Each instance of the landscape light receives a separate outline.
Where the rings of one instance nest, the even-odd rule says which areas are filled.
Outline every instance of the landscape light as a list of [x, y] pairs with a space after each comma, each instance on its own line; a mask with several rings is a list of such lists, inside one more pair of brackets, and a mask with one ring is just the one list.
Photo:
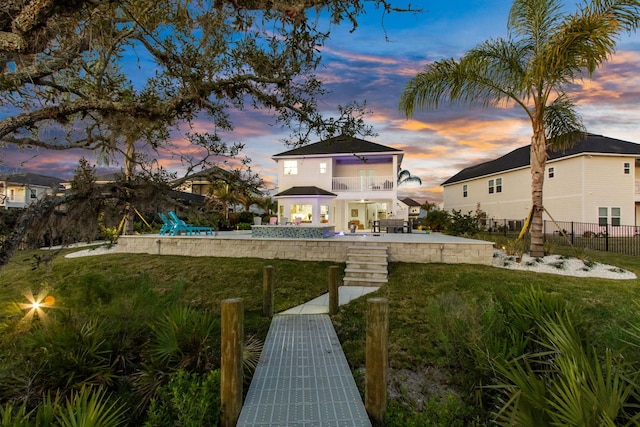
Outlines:
[[36, 297], [31, 291], [26, 291], [24, 295], [28, 302], [29, 303], [24, 303], [18, 304], [21, 309], [26, 311], [25, 315], [22, 320], [25, 321], [29, 321], [36, 317], [43, 321], [47, 321], [47, 316], [43, 309], [46, 308], [51, 308], [55, 303], [55, 298], [48, 294], [47, 290], [41, 290]]

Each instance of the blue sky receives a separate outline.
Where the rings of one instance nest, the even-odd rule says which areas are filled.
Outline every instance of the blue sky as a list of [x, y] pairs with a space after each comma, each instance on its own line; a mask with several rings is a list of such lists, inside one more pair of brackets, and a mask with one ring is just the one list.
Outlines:
[[[333, 29], [331, 38], [322, 49], [323, 61], [318, 74], [330, 91], [318, 104], [328, 114], [335, 114], [337, 105], [345, 105], [353, 101], [366, 101], [372, 113], [365, 118], [379, 135], [368, 140], [405, 150], [403, 168], [422, 178], [423, 186], [408, 185], [400, 188], [401, 195], [413, 197], [420, 202], [441, 200], [441, 183], [464, 167], [494, 158], [530, 142], [531, 128], [522, 111], [514, 108], [442, 108], [436, 111], [418, 111], [409, 121], [398, 110], [398, 100], [406, 83], [430, 61], [461, 56], [464, 52], [487, 39], [506, 36], [507, 15], [511, 5], [509, 1], [473, 1], [452, 0], [445, 2], [411, 1], [412, 7], [424, 9], [422, 13], [383, 15], [380, 10], [371, 9], [359, 22], [358, 30], [350, 34], [350, 24]], [[619, 42], [617, 54], [597, 71], [594, 79], [577, 83], [570, 89], [589, 132], [640, 143], [640, 34], [626, 36]], [[226, 135], [230, 140], [245, 142], [245, 155], [252, 159], [252, 169], [263, 177], [270, 188], [275, 188], [277, 175], [271, 155], [287, 150], [281, 141], [290, 132], [269, 125], [273, 122], [268, 113], [251, 110], [234, 114], [235, 131]], [[74, 169], [78, 159], [78, 154], [43, 153], [32, 159], [32, 153], [10, 153], [4, 157], [4, 170], [18, 170], [25, 159], [24, 170], [57, 176]], [[161, 160], [167, 169], [179, 171], [181, 166], [169, 158]], [[211, 130], [211, 124], [200, 120], [195, 125], [196, 130]], [[183, 136], [178, 131], [172, 136], [175, 143], [182, 146]]]

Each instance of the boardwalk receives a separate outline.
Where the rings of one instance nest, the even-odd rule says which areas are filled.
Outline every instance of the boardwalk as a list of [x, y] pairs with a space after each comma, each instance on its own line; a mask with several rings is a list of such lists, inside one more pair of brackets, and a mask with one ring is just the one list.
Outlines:
[[322, 314], [306, 315], [278, 315], [273, 318], [265, 343], [260, 362], [255, 373], [237, 424], [238, 427], [264, 427], [287, 426], [306, 427], [371, 426], [360, 395], [329, 316]]

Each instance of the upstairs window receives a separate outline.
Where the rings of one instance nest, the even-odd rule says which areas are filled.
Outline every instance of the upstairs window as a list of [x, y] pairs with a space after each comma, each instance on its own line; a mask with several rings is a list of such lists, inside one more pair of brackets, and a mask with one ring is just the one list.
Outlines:
[[501, 193], [502, 191], [502, 178], [497, 178], [496, 181], [496, 193]]
[[599, 226], [607, 226], [608, 222], [608, 208], [606, 207], [599, 207], [598, 210], [598, 222]]
[[489, 193], [489, 194], [493, 194], [495, 191], [495, 187], [494, 180], [492, 179], [488, 181]]
[[624, 174], [630, 174], [630, 163], [624, 163]]
[[325, 163], [320, 163], [320, 174], [325, 174], [327, 171], [327, 164]]
[[555, 172], [553, 167], [550, 167], [548, 170], [548, 177], [550, 178], [554, 178]]
[[463, 196], [465, 199], [468, 195], [468, 185], [464, 184], [466, 185], [463, 185]]
[[30, 193], [30, 199], [36, 199], [37, 197], [37, 193], [36, 189], [29, 189]]
[[611, 225], [614, 226], [620, 226], [621, 224], [621, 208], [617, 207], [612, 207], [611, 210]]
[[284, 174], [287, 175], [297, 175], [298, 171], [297, 166], [297, 161], [295, 160], [285, 160], [284, 163]]

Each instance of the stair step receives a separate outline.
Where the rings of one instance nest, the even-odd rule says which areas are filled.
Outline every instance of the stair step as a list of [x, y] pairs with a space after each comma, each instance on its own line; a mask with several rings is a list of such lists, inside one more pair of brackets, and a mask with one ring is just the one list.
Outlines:
[[380, 286], [387, 283], [388, 273], [388, 248], [385, 246], [367, 246], [353, 245], [348, 247], [345, 274], [343, 281], [344, 285], [351, 286]]
[[387, 277], [387, 270], [366, 270], [346, 269], [345, 274], [349, 277]]
[[377, 252], [384, 252], [386, 253], [388, 249], [386, 246], [358, 246], [352, 245], [354, 246], [348, 246], [348, 252], [356, 251]]
[[382, 279], [374, 278], [347, 278], [346, 276], [343, 280], [343, 284], [346, 286], [379, 286], [388, 282], [387, 278]]
[[388, 264], [385, 260], [385, 262], [379, 261], [381, 262], [363, 261], [352, 261], [348, 260], [346, 263], [346, 268], [349, 269], [383, 269], [386, 271]]
[[389, 259], [389, 255], [385, 254], [360, 254], [348, 253], [347, 256], [347, 261], [377, 261], [379, 262], [386, 261]]

